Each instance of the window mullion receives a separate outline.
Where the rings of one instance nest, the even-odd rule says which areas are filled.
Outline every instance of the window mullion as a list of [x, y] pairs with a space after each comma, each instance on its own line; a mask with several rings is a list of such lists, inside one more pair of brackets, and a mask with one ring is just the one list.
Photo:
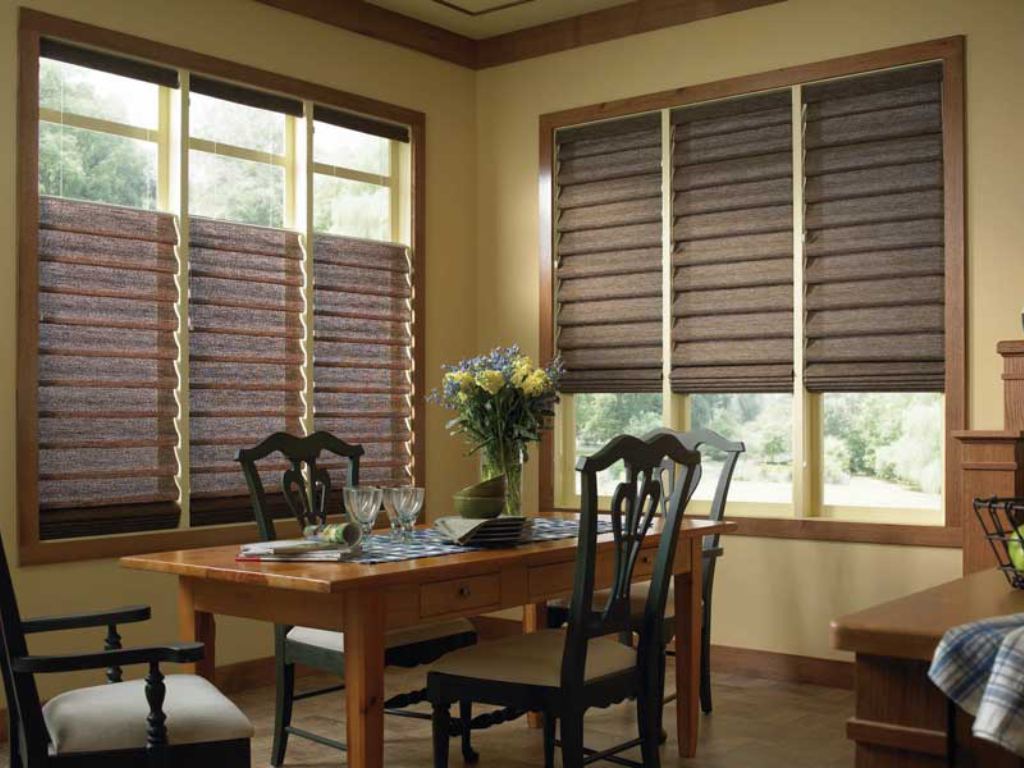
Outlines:
[[662, 361], [663, 365], [662, 386], [662, 425], [676, 429], [680, 428], [681, 414], [685, 408], [684, 396], [673, 396], [671, 382], [672, 358], [673, 343], [672, 338], [673, 321], [672, 310], [674, 290], [672, 257], [673, 253], [673, 193], [672, 189], [673, 173], [673, 134], [670, 110], [661, 110], [662, 241]]
[[168, 160], [167, 172], [167, 210], [175, 215], [178, 226], [177, 266], [176, 283], [178, 291], [176, 332], [177, 354], [175, 365], [177, 376], [176, 396], [179, 416], [176, 421], [178, 470], [177, 481], [181, 514], [179, 526], [186, 528], [191, 526], [190, 502], [190, 463], [189, 452], [190, 440], [189, 371], [189, 217], [188, 191], [189, 75], [187, 70], [179, 70], [180, 88], [175, 90], [168, 89], [168, 129], [166, 140]]
[[313, 113], [313, 102], [306, 100], [303, 104], [304, 117], [294, 119], [295, 128], [292, 176], [294, 184], [295, 218], [293, 224], [301, 234], [304, 247], [303, 276], [303, 310], [302, 317], [303, 333], [302, 346], [303, 354], [302, 373], [304, 385], [303, 392], [304, 411], [302, 419], [303, 429], [307, 435], [314, 431], [314, 379], [313, 375], [314, 329], [314, 287], [313, 282], [314, 266], [313, 193], [314, 162], [313, 157], [314, 126]]
[[821, 457], [816, 448], [819, 442], [816, 438], [819, 421], [817, 410], [820, 406], [817, 398], [806, 391], [804, 384], [804, 359], [805, 355], [804, 334], [804, 252], [805, 230], [804, 179], [804, 114], [801, 85], [792, 86], [792, 168], [793, 202], [793, 357], [794, 373], [793, 412], [793, 497], [794, 513], [798, 518], [816, 514], [818, 509], [817, 500], [820, 495], [820, 469]]

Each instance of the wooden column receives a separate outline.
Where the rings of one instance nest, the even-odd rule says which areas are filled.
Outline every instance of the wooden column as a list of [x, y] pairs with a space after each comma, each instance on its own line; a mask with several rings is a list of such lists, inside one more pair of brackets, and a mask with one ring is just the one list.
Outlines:
[[952, 432], [960, 448], [959, 474], [960, 478], [959, 501], [963, 523], [963, 562], [964, 574], [996, 566], [996, 559], [973, 512], [972, 503], [975, 498], [995, 496], [1024, 496], [1024, 340], [1002, 341], [996, 347], [1004, 362], [1003, 378], [1004, 386], [1004, 429], [995, 431], [965, 430]]

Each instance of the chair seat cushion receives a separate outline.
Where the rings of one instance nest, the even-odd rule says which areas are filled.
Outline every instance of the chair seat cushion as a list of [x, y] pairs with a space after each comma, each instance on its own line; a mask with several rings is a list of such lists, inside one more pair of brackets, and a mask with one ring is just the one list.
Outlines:
[[[553, 629], [509, 637], [460, 649], [446, 655], [431, 667], [432, 672], [483, 680], [488, 680], [546, 687], [559, 687], [561, 683], [561, 669], [565, 635], [564, 630]], [[597, 638], [590, 641], [588, 645], [585, 680], [592, 681], [613, 673], [628, 671], [636, 666], [636, 651], [609, 638]]]
[[[149, 707], [145, 694], [143, 679], [90, 687], [60, 693], [43, 706], [43, 717], [52, 741], [51, 753], [59, 755], [84, 752], [141, 749], [145, 747]], [[170, 745], [223, 741], [251, 738], [254, 732], [252, 724], [242, 712], [207, 680], [196, 675], [170, 675], [165, 678], [166, 698], [163, 706]]]
[[[475, 632], [475, 626], [467, 619], [459, 619], [444, 622], [427, 624], [390, 631], [385, 636], [386, 648], [396, 648], [456, 635]], [[340, 653], [344, 652], [344, 633], [335, 631], [298, 626], [291, 629], [287, 635], [289, 641]]]
[[[650, 582], [639, 582], [631, 585], [630, 597], [631, 603], [631, 613], [634, 619], [638, 621], [642, 619], [650, 587]], [[666, 602], [665, 613], [666, 618], [674, 617], [674, 584], [670, 581]], [[603, 608], [610, 594], [610, 590], [595, 591], [593, 605], [597, 609]], [[563, 598], [551, 601], [551, 605], [562, 608], [568, 609], [568, 599]]]

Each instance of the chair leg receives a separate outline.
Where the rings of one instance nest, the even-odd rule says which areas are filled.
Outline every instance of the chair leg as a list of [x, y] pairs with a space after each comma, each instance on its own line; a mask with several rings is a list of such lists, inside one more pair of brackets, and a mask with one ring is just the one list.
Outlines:
[[544, 764], [545, 768], [554, 768], [554, 760], [557, 718], [551, 713], [544, 713], [543, 719], [544, 759]]
[[658, 665], [658, 675], [657, 688], [654, 694], [655, 713], [654, 714], [656, 722], [655, 724], [658, 743], [663, 745], [667, 740], [667, 733], [664, 728], [663, 722], [665, 699], [666, 665], [667, 654], [663, 649], [660, 655], [660, 659]]
[[583, 721], [583, 712], [571, 712], [563, 715], [561, 719], [561, 740], [562, 762], [563, 768], [582, 768], [584, 764]]
[[434, 703], [433, 708], [432, 721], [434, 764], [435, 768], [447, 768], [448, 764], [451, 719], [450, 710], [450, 704]]
[[287, 729], [291, 722], [294, 692], [295, 676], [294, 664], [284, 662], [283, 653], [278, 653], [276, 661], [276, 690], [274, 730], [271, 761], [272, 766], [281, 766], [284, 760], [289, 736]]
[[[641, 740], [642, 765], [646, 768], [660, 768], [660, 749], [662, 723], [661, 712], [663, 708], [663, 700], [662, 687], [656, 677], [645, 686], [645, 690], [641, 691], [636, 700], [638, 729]], [[659, 678], [664, 679], [662, 673]]]
[[702, 712], [706, 714], [712, 713], [712, 702], [710, 660], [711, 618], [711, 604], [709, 596], [704, 602], [702, 612], [700, 671], [700, 680], [699, 693]]
[[479, 759], [479, 754], [472, 748], [471, 739], [472, 702], [463, 698], [460, 702], [461, 744], [461, 749], [464, 761], [471, 764], [476, 763]]

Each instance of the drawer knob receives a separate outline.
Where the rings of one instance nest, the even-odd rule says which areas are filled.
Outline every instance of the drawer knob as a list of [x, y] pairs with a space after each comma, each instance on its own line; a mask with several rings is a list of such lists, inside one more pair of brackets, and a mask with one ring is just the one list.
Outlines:
[[468, 598], [471, 594], [471, 590], [469, 586], [463, 585], [459, 587], [459, 588], [457, 593], [459, 597], [464, 598]]

